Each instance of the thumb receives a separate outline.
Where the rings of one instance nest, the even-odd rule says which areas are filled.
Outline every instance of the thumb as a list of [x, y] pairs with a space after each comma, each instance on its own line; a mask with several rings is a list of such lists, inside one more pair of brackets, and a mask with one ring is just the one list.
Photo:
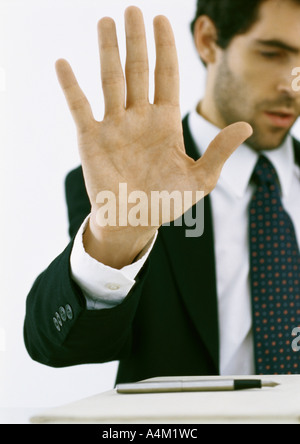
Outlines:
[[233, 152], [253, 134], [253, 129], [247, 122], [239, 122], [231, 125], [222, 130], [210, 144], [205, 153], [196, 163], [194, 166], [196, 170], [196, 174], [205, 186], [204, 192], [207, 194], [211, 192], [216, 185], [224, 165]]

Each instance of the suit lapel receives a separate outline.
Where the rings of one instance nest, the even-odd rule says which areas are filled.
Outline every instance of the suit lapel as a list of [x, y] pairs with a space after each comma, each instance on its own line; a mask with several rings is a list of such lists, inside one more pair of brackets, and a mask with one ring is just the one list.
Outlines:
[[299, 141], [298, 141], [295, 139], [293, 139], [294, 145], [295, 159], [297, 164], [300, 166], [300, 145]]
[[[165, 244], [177, 283], [184, 303], [191, 319], [202, 340], [205, 344], [210, 354], [216, 368], [216, 372], [219, 372], [219, 339], [218, 316], [215, 263], [212, 221], [210, 198], [207, 196], [204, 200], [204, 233], [201, 237], [195, 238], [190, 238], [186, 237], [186, 230], [190, 228], [184, 225], [177, 227], [173, 224], [169, 227], [162, 227], [160, 233]], [[183, 122], [183, 127], [186, 151], [188, 155], [196, 160], [199, 156], [197, 149], [190, 133], [186, 116]]]

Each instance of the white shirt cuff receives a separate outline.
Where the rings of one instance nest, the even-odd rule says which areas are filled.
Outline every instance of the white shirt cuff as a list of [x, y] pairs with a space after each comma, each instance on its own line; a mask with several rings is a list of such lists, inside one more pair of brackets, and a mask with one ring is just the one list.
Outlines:
[[83, 236], [89, 220], [89, 215], [81, 226], [75, 238], [70, 260], [72, 278], [82, 290], [86, 300], [88, 310], [95, 310], [112, 308], [122, 303], [131, 290], [135, 283], [135, 279], [141, 270], [154, 246], [158, 232], [156, 232], [155, 236], [147, 245], [134, 263], [125, 267], [120, 270], [114, 269], [99, 262], [93, 258], [85, 251], [83, 243]]

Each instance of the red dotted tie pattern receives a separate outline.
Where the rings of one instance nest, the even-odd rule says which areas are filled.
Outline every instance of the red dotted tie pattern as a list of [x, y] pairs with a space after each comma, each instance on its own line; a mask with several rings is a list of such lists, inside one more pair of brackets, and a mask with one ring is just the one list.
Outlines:
[[282, 206], [278, 177], [274, 167], [266, 157], [260, 156], [252, 177], [253, 181], [257, 187], [250, 205], [250, 257], [254, 343], [256, 366], [256, 373], [261, 375], [266, 374], [300, 374], [300, 352], [296, 353], [292, 348], [292, 330], [300, 325], [300, 254], [295, 232], [292, 221]]

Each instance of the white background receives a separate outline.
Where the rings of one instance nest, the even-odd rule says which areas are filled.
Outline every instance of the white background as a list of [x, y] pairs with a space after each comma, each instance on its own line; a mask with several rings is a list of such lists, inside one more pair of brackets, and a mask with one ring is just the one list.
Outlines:
[[[144, 13], [148, 39], [150, 66], [153, 71], [155, 59], [152, 23], [155, 14], [167, 15], [173, 26], [177, 43], [181, 74], [181, 93], [182, 115], [189, 111], [203, 95], [205, 80], [205, 73], [194, 48], [189, 26], [196, 10], [196, 0], [142, 0], [138, 1], [116, 0], [0, 0], [0, 140], [1, 156], [0, 169], [1, 216], [0, 345], [0, 407], [52, 407], [112, 389], [118, 364], [88, 365], [62, 369], [52, 369], [32, 361], [25, 349], [23, 341], [23, 327], [26, 297], [35, 279], [68, 244], [68, 226], [64, 192], [64, 180], [67, 173], [79, 164], [75, 128], [56, 78], [54, 67], [55, 61], [62, 57], [69, 60], [83, 89], [91, 102], [96, 119], [102, 119], [103, 105], [101, 91], [96, 27], [99, 18], [109, 15], [117, 21], [121, 51], [124, 62], [125, 48], [123, 16], [125, 8], [130, 5], [140, 6]], [[300, 132], [298, 125], [294, 132], [299, 138]]]
[[[181, 95], [183, 116], [202, 96], [204, 71], [194, 48], [189, 26], [195, 12], [196, 0], [142, 0], [138, 1], [110, 0], [0, 0], [0, 70], [2, 78], [0, 89], [1, 205], [1, 233], [0, 328], [0, 407], [42, 407], [55, 406], [108, 390], [113, 388], [117, 366], [116, 362], [102, 365], [88, 365], [62, 369], [52, 369], [32, 361], [26, 351], [23, 341], [23, 325], [26, 297], [35, 279], [68, 244], [68, 226], [64, 192], [64, 180], [67, 173], [79, 164], [75, 127], [57, 81], [54, 66], [56, 60], [62, 57], [69, 60], [83, 89], [91, 102], [96, 118], [101, 120], [103, 112], [103, 105], [100, 80], [96, 22], [103, 16], [112, 16], [117, 22], [123, 62], [125, 57], [124, 20], [124, 11], [127, 6], [133, 5], [140, 6], [144, 13], [148, 39], [150, 65], [153, 72], [155, 61], [155, 55], [152, 24], [153, 18], [159, 14], [167, 15], [173, 26], [177, 42], [181, 69]], [[5, 74], [5, 92], [3, 86], [3, 69]]]

